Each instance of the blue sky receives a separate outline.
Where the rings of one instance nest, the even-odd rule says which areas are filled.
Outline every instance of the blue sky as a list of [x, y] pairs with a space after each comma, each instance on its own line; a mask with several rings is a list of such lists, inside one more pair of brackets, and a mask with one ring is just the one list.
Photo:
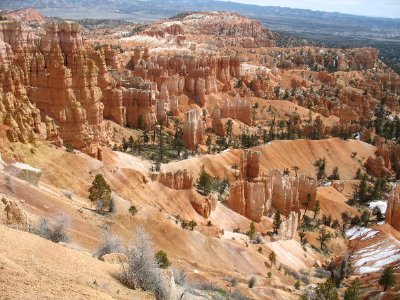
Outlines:
[[299, 8], [334, 12], [338, 12], [370, 16], [374, 16], [396, 18], [400, 18], [400, 0], [327, 0], [230, 0], [230, 1], [249, 4], [254, 4], [266, 6], [283, 6], [295, 8]]

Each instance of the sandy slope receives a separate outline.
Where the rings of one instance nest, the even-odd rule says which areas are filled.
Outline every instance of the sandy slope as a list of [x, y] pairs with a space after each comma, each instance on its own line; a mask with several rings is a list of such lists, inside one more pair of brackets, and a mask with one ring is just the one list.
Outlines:
[[147, 293], [131, 290], [120, 284], [114, 276], [118, 271], [119, 266], [105, 263], [93, 258], [87, 253], [71, 249], [60, 244], [56, 244], [31, 234], [13, 229], [0, 225], [0, 299], [154, 299]]
[[[363, 162], [376, 151], [376, 147], [363, 142], [354, 140], [327, 139], [325, 140], [300, 140], [274, 141], [266, 145], [256, 147], [252, 149], [261, 151], [261, 170], [267, 171], [273, 169], [278, 169], [282, 170], [286, 168], [291, 169], [294, 165], [300, 168], [299, 172], [311, 177], [315, 177], [315, 169], [314, 164], [317, 159], [325, 157], [327, 162], [326, 172], [328, 176], [337, 165], [342, 179], [353, 179], [358, 168], [362, 167]], [[219, 154], [213, 155], [206, 155], [177, 162], [173, 162], [162, 166], [163, 170], [174, 170], [184, 168], [191, 169], [198, 172], [203, 164], [215, 176], [223, 177], [231, 172], [231, 167], [234, 163], [238, 163], [243, 150], [230, 150]], [[356, 159], [351, 157], [352, 152], [357, 152]]]

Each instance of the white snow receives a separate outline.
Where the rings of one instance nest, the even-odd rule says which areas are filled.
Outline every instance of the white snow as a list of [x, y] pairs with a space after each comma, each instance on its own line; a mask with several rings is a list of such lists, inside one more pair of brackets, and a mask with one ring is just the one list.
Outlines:
[[381, 210], [382, 214], [385, 214], [387, 209], [387, 201], [379, 200], [371, 202], [370, 201], [369, 207], [372, 209], [376, 207], [377, 207]]
[[346, 237], [350, 240], [358, 239], [360, 241], [370, 240], [374, 238], [379, 238], [371, 244], [355, 251], [352, 255], [353, 264], [356, 269], [356, 273], [362, 274], [381, 271], [384, 267], [395, 262], [400, 261], [400, 248], [398, 243], [389, 238], [381, 239], [382, 235], [377, 236], [380, 232], [370, 228], [360, 227], [356, 226], [346, 231]]
[[365, 240], [370, 239], [376, 236], [379, 232], [380, 231], [376, 231], [370, 228], [360, 227], [356, 226], [352, 228], [347, 230], [346, 232], [346, 236], [349, 240], [353, 240], [359, 238], [361, 238], [361, 240]]

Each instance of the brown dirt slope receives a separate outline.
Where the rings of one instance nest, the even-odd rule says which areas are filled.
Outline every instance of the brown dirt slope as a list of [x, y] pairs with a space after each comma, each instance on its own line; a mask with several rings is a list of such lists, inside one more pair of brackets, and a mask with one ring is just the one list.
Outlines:
[[0, 299], [7, 299], [153, 299], [151, 295], [146, 293], [129, 289], [120, 284], [114, 276], [118, 270], [118, 265], [113, 265], [102, 262], [92, 257], [86, 253], [67, 248], [60, 244], [56, 244], [26, 232], [19, 231], [0, 225]]

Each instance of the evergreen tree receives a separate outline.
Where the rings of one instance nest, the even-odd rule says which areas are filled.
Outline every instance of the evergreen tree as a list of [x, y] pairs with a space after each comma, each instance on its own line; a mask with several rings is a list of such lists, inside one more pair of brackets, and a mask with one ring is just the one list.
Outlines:
[[320, 230], [319, 235], [317, 239], [320, 243], [320, 249], [323, 250], [321, 249], [325, 248], [326, 242], [328, 242], [332, 237], [332, 235], [327, 231], [325, 227], [322, 227]]
[[273, 225], [274, 233], [277, 234], [282, 222], [281, 216], [279, 212], [280, 211], [277, 211], [274, 216]]
[[343, 212], [342, 212], [341, 216], [342, 220], [342, 234], [344, 234], [346, 230], [348, 225], [351, 221], [351, 216], [349, 212], [347, 211]]
[[269, 255], [269, 257], [268, 257], [271, 264], [271, 266], [276, 264], [276, 255], [274, 251], [272, 251]]
[[213, 180], [212, 176], [208, 174], [205, 170], [204, 165], [201, 168], [200, 174], [196, 184], [197, 188], [197, 191], [201, 194], [205, 196], [208, 196], [210, 193], [212, 189], [212, 186]]
[[344, 294], [344, 300], [361, 300], [360, 291], [360, 284], [358, 278], [351, 283], [351, 284], [346, 290]]
[[255, 238], [256, 232], [255, 226], [253, 220], [250, 224], [249, 232], [248, 230], [246, 234], [248, 236], [250, 240], [253, 240]]
[[394, 268], [392, 267], [389, 267], [385, 268], [379, 280], [379, 284], [383, 286], [384, 290], [382, 291], [386, 292], [387, 288], [390, 287], [394, 286], [396, 282], [396, 279], [394, 273]]
[[314, 164], [317, 170], [317, 179], [320, 180], [325, 178], [326, 176], [325, 170], [326, 168], [326, 159], [325, 157], [317, 160]]
[[320, 211], [320, 204], [319, 200], [315, 200], [317, 201], [315, 202], [313, 210], [314, 214], [314, 219], [316, 218]]
[[97, 174], [95, 177], [89, 190], [89, 198], [92, 202], [96, 202], [97, 206], [97, 210], [100, 211], [104, 209], [106, 209], [110, 210], [112, 206], [111, 192], [111, 188], [110, 187], [107, 183], [102, 175], [103, 174]]
[[232, 140], [233, 128], [233, 121], [230, 119], [228, 119], [226, 123], [226, 135], [228, 139], [228, 144], [229, 146]]
[[339, 298], [337, 289], [332, 279], [330, 277], [325, 283], [321, 283], [317, 285], [316, 292], [316, 300], [338, 300]]
[[361, 181], [358, 190], [357, 197], [358, 195], [358, 200], [362, 203], [366, 203], [368, 200], [368, 189], [367, 180], [367, 176], [364, 174], [361, 179]]
[[327, 178], [330, 180], [340, 180], [339, 168], [337, 167], [336, 167], [332, 170], [332, 174]]

